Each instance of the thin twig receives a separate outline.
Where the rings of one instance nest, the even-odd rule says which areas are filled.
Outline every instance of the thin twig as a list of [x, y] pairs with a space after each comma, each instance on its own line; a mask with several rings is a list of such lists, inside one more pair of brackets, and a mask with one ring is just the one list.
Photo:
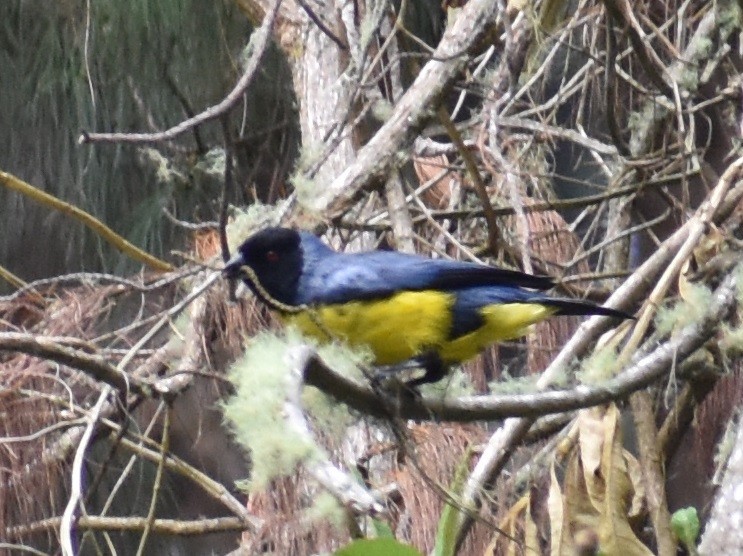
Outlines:
[[490, 252], [493, 254], [497, 253], [500, 234], [498, 229], [492, 204], [485, 185], [480, 175], [476, 162], [472, 153], [465, 145], [461, 135], [454, 125], [449, 115], [447, 110], [442, 104], [437, 109], [437, 115], [440, 122], [446, 131], [452, 141], [457, 147], [473, 186], [480, 202], [487, 225], [488, 245]]
[[136, 556], [142, 556], [150, 533], [154, 524], [155, 518], [155, 512], [159, 496], [166, 456], [169, 450], [170, 438], [170, 430], [171, 408], [169, 404], [165, 404], [162, 435], [160, 445], [160, 458], [158, 463], [154, 482], [152, 488], [152, 494], [147, 516], [147, 521], [141, 537]]
[[[253, 516], [246, 510], [245, 505], [232, 495], [226, 487], [181, 459], [169, 453], [164, 460], [164, 465], [168, 470], [179, 474], [196, 484], [208, 494], [223, 505], [245, 524], [244, 528], [253, 532], [259, 531], [262, 525], [262, 520]], [[160, 451], [148, 448], [123, 436], [119, 441], [121, 446], [158, 465], [161, 460]], [[120, 426], [107, 420], [106, 425], [117, 431]], [[146, 442], [150, 439], [142, 439]]]
[[105, 385], [95, 405], [88, 414], [86, 428], [76, 450], [71, 473], [71, 479], [70, 496], [60, 523], [60, 544], [63, 556], [74, 556], [77, 552], [73, 543], [72, 533], [74, 517], [82, 496], [83, 484], [83, 465], [86, 452], [102, 410], [104, 404], [112, 391], [111, 386]]
[[226, 113], [232, 108], [239, 103], [257, 73], [260, 63], [270, 41], [274, 22], [279, 10], [281, 0], [274, 0], [273, 4], [267, 13], [260, 28], [254, 31], [250, 39], [247, 49], [252, 53], [245, 66], [245, 71], [231, 92], [219, 103], [163, 132], [151, 133], [95, 133], [83, 132], [77, 141], [82, 144], [95, 142], [138, 143], [149, 143], [170, 140], [194, 127], [215, 119]]
[[653, 50], [646, 45], [638, 23], [631, 11], [631, 3], [627, 0], [603, 0], [605, 7], [615, 20], [625, 24], [631, 43], [641, 65], [652, 82], [664, 96], [673, 99], [673, 90], [663, 78], [667, 71]]
[[[236, 517], [223, 517], [219, 518], [189, 520], [155, 519], [152, 525], [152, 532], [159, 535], [188, 536], [195, 536], [223, 532], [251, 530], [250, 524]], [[143, 531], [148, 521], [143, 517], [105, 517], [90, 515], [80, 517], [75, 524], [76, 528], [83, 530], [125, 531]], [[62, 517], [55, 517], [28, 524], [16, 526], [8, 529], [6, 533], [9, 538], [19, 538], [33, 534], [59, 528]]]
[[[233, 169], [234, 147], [228, 119], [224, 116], [221, 120], [224, 140], [225, 160], [224, 180], [222, 186], [220, 198], [219, 229], [219, 237], [222, 259], [226, 263], [231, 257], [227, 235], [228, 210], [229, 206], [229, 195], [233, 193], [234, 189], [234, 173]], [[231, 292], [231, 298], [234, 297], [234, 289]]]
[[11, 302], [28, 293], [32, 293], [41, 296], [40, 288], [61, 286], [65, 284], [98, 285], [110, 283], [121, 285], [138, 292], [148, 292], [165, 287], [201, 270], [193, 268], [185, 268], [174, 272], [159, 276], [159, 279], [148, 283], [135, 281], [110, 274], [102, 273], [83, 272], [67, 274], [38, 280], [28, 283], [8, 296], [0, 296], [0, 302]]
[[[118, 492], [122, 487], [134, 466], [137, 461], [137, 455], [132, 455], [127, 463], [121, 471], [116, 482], [109, 492], [106, 500], [100, 512], [101, 517], [105, 516], [109, 511]], [[166, 404], [161, 403], [158, 406], [146, 429], [141, 434], [142, 438], [147, 438], [155, 425], [159, 419], [160, 414], [163, 408], [167, 407]], [[128, 429], [123, 426], [118, 429], [119, 438], [112, 443], [113, 447], [118, 447], [118, 441], [123, 435], [123, 433]], [[97, 477], [103, 477], [102, 471]], [[111, 424], [104, 420], [104, 423]]]
[[28, 546], [3, 542], [0, 542], [0, 550], [11, 550], [14, 554], [16, 550], [22, 552], [27, 552], [36, 556], [48, 556], [48, 553], [44, 552]]
[[330, 29], [314, 11], [310, 7], [305, 0], [297, 0], [297, 2], [312, 22], [329, 38], [342, 50], [348, 51], [348, 46], [334, 33]]
[[29, 198], [41, 204], [46, 207], [51, 208], [69, 216], [80, 222], [114, 247], [132, 259], [148, 266], [154, 270], [161, 271], [169, 271], [173, 269], [172, 265], [146, 252], [133, 244], [114, 231], [100, 220], [89, 213], [74, 205], [60, 199], [8, 173], [0, 171], [0, 184]]

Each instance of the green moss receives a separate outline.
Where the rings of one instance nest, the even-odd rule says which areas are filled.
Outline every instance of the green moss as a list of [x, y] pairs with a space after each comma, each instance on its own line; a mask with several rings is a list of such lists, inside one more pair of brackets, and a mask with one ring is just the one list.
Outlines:
[[720, 35], [724, 36], [724, 35], [733, 30], [738, 29], [741, 25], [741, 7], [739, 3], [734, 2], [717, 3], [717, 13], [718, 21], [717, 25], [720, 30]]
[[614, 377], [618, 369], [618, 360], [617, 353], [614, 347], [608, 346], [597, 350], [580, 365], [580, 369], [576, 374], [577, 379], [585, 384], [600, 384]]
[[297, 195], [299, 202], [306, 207], [312, 207], [313, 201], [319, 190], [318, 185], [316, 181], [305, 176], [303, 173], [297, 172], [290, 179], [292, 185]]
[[372, 114], [374, 118], [381, 122], [385, 122], [392, 116], [394, 108], [392, 104], [385, 99], [377, 99], [373, 104], [371, 110]]
[[738, 355], [743, 353], [743, 326], [734, 326], [723, 325], [721, 328], [721, 336], [719, 342], [719, 346], [723, 351], [729, 355]]
[[662, 335], [666, 335], [692, 323], [700, 321], [713, 300], [713, 293], [706, 287], [700, 284], [688, 284], [685, 293], [685, 299], [676, 303], [673, 307], [659, 309], [655, 319], [655, 325], [658, 332]]
[[373, 354], [369, 348], [351, 348], [345, 344], [340, 342], [320, 344], [317, 348], [318, 353], [323, 360], [332, 368], [338, 372], [347, 376], [359, 378], [363, 377], [360, 367], [369, 367], [373, 361]]
[[571, 378], [572, 378], [579, 369], [578, 368], [572, 369], [568, 366], [569, 367], [561, 367], [556, 369], [553, 374], [553, 378], [550, 383], [551, 386], [556, 388], [567, 387], [571, 386], [572, 382]]
[[226, 159], [225, 149], [221, 147], [216, 147], [211, 149], [203, 155], [199, 157], [198, 161], [193, 165], [193, 170], [210, 177], [222, 180], [225, 173]]
[[[689, 68], [684, 71], [679, 72], [677, 81], [683, 90], [696, 90], [699, 85], [699, 75], [696, 68]], [[702, 40], [697, 41], [703, 53], [711, 49], [711, 42], [706, 39]]]
[[158, 150], [150, 147], [143, 147], [138, 150], [144, 163], [149, 164], [154, 170], [157, 182], [164, 185], [179, 184], [188, 184], [188, 178], [174, 167], [170, 160], [162, 155]]
[[326, 492], [320, 492], [313, 496], [313, 504], [306, 510], [305, 515], [307, 519], [313, 522], [322, 521], [327, 521], [339, 530], [343, 529], [346, 523], [346, 513], [344, 509], [333, 496]]
[[297, 159], [297, 174], [291, 178], [292, 183], [294, 183], [295, 179], [307, 169], [311, 167], [319, 158], [323, 154], [324, 148], [323, 144], [319, 143], [305, 143], [302, 147]]
[[518, 377], [513, 377], [505, 370], [500, 379], [489, 383], [490, 390], [495, 394], [515, 394], [531, 392], [535, 391], [536, 387], [536, 382], [540, 376], [536, 375], [530, 375]]
[[[284, 415], [284, 406], [291, 383], [291, 364], [286, 362], [285, 355], [288, 349], [313, 342], [291, 327], [280, 334], [264, 333], [252, 338], [244, 356], [233, 364], [228, 376], [235, 387], [235, 393], [224, 405], [224, 413], [237, 441], [251, 454], [252, 474], [249, 483], [251, 489], [263, 487], [272, 479], [293, 472], [296, 466], [315, 457], [322, 449], [288, 427]], [[313, 387], [303, 387], [301, 400], [302, 408], [315, 430], [322, 431], [323, 437], [341, 440], [345, 435], [348, 427], [354, 424], [355, 418], [346, 406]], [[323, 361], [336, 371], [354, 377], [363, 378], [359, 366], [368, 366], [371, 359], [370, 352], [352, 350], [341, 344], [328, 344], [314, 347]]]
[[250, 482], [251, 488], [263, 488], [272, 478], [291, 473], [298, 464], [311, 458], [317, 453], [318, 448], [287, 426], [283, 410], [289, 385], [291, 366], [284, 358], [287, 349], [304, 342], [296, 333], [288, 332], [284, 337], [266, 333], [256, 336], [242, 358], [235, 362], [228, 375], [235, 386], [236, 392], [224, 405], [224, 413], [238, 442], [251, 452], [252, 470]]

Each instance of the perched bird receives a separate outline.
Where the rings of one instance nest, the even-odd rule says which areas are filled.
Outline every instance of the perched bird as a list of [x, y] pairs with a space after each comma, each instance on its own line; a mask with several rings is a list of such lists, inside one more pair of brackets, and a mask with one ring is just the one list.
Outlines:
[[334, 251], [314, 235], [285, 228], [267, 228], [249, 237], [223, 270], [229, 279], [241, 278], [262, 301], [280, 314], [285, 322], [322, 341], [341, 340], [352, 346], [369, 346], [378, 365], [395, 365], [412, 361], [426, 370], [426, 375], [408, 383], [413, 384], [436, 381], [443, 377], [448, 366], [472, 358], [492, 343], [524, 336], [531, 325], [554, 315], [603, 315], [625, 319], [631, 315], [586, 301], [552, 297], [540, 292], [554, 286], [551, 278], [472, 263], [429, 258], [393, 251], [377, 251], [347, 254]]

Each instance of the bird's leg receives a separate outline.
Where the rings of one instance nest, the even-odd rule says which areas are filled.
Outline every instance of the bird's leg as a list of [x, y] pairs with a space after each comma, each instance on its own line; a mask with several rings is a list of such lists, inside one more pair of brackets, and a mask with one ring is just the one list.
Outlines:
[[[436, 382], [440, 380], [445, 376], [447, 368], [437, 351], [429, 350], [398, 364], [381, 366], [377, 367], [377, 372], [374, 378], [375, 382], [379, 383], [383, 383], [393, 378], [400, 378], [405, 385], [409, 387], [414, 387], [423, 384]], [[422, 376], [414, 376], [411, 378], [404, 376], [398, 376], [411, 370], [422, 370], [425, 372]]]
[[425, 372], [423, 376], [414, 379], [407, 384], [410, 386], [416, 386], [421, 384], [434, 383], [442, 379], [446, 374], [447, 370], [447, 366], [441, 358], [438, 352], [431, 350], [419, 355], [414, 358]]

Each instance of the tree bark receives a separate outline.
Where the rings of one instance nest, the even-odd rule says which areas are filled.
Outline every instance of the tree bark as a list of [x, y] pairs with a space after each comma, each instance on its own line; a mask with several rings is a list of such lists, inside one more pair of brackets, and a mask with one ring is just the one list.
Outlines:
[[705, 555], [738, 554], [743, 554], [743, 497], [743, 426], [738, 422], [733, 449], [727, 465], [712, 513], [704, 533], [699, 548], [699, 554]]

